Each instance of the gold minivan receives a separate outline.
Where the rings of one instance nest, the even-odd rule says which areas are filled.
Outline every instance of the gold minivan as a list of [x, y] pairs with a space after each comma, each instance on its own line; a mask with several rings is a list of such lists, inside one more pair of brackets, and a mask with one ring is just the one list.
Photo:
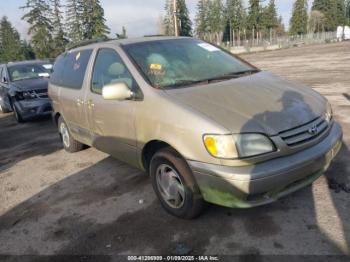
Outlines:
[[233, 208], [247, 208], [269, 203], [310, 184], [323, 174], [341, 147], [342, 141], [342, 131], [340, 125], [333, 119], [331, 106], [326, 99], [310, 88], [286, 80], [267, 72], [263, 72], [241, 59], [211, 44], [192, 38], [152, 37], [148, 38], [116, 40], [96, 43], [67, 51], [57, 59], [50, 79], [49, 92], [54, 110], [53, 116], [62, 139], [64, 148], [70, 152], [76, 152], [88, 145], [96, 148], [149, 173], [156, 193], [163, 207], [173, 215], [183, 218], [193, 218], [199, 214], [205, 202]]

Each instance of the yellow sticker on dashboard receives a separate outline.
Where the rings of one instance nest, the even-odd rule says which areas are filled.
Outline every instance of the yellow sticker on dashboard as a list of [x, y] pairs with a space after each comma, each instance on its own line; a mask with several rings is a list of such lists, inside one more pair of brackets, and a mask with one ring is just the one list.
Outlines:
[[150, 67], [151, 70], [157, 70], [158, 71], [162, 70], [162, 65], [160, 64], [151, 64]]

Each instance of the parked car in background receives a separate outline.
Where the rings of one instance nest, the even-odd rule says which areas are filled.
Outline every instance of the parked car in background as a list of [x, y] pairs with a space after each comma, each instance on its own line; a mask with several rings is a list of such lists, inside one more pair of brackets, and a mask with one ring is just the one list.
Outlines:
[[5, 64], [0, 66], [0, 112], [4, 113], [13, 111], [17, 121], [19, 122], [23, 122], [32, 118], [51, 114], [51, 105], [47, 94], [48, 84], [48, 79], [52, 70], [52, 63], [44, 61], [25, 61], [23, 62], [17, 62]]
[[333, 119], [331, 106], [325, 98], [310, 88], [283, 79], [270, 73], [263, 72], [239, 58], [217, 47], [202, 41], [190, 38], [157, 37], [153, 38], [129, 39], [94, 44], [71, 50], [61, 55], [55, 63], [49, 86], [49, 93], [53, 106], [53, 115], [66, 150], [70, 152], [76, 152], [84, 148], [84, 144], [94, 147], [143, 170], [149, 172], [155, 192], [164, 208], [173, 215], [183, 218], [192, 218], [198, 215], [202, 209], [204, 201], [232, 208], [247, 208], [269, 203], [311, 184], [324, 173], [342, 145], [342, 131], [340, 125]]

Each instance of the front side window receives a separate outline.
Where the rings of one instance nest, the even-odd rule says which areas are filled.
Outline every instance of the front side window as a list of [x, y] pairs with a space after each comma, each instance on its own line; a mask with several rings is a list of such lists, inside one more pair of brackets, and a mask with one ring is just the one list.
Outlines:
[[195, 83], [208, 82], [212, 80], [223, 80], [241, 76], [248, 72], [251, 73], [258, 71], [257, 69], [245, 62], [231, 55], [212, 45], [202, 41], [188, 38], [189, 39], [177, 39], [148, 41], [140, 43], [130, 44], [123, 46], [128, 55], [132, 58], [152, 86], [159, 88], [170, 88], [181, 87]]
[[17, 65], [9, 66], [8, 71], [9, 71], [10, 79], [12, 82], [16, 81], [20, 81], [22, 80], [40, 78], [45, 77], [49, 77], [49, 73], [47, 71], [42, 65], [38, 64], [24, 64], [22, 65]]
[[135, 87], [136, 83], [120, 57], [115, 50], [106, 48], [107, 49], [101, 49], [99, 50], [96, 58], [94, 67], [93, 71], [91, 87], [92, 92], [99, 94], [102, 94], [102, 88], [107, 85], [120, 82], [124, 82], [131, 90], [135, 91]]

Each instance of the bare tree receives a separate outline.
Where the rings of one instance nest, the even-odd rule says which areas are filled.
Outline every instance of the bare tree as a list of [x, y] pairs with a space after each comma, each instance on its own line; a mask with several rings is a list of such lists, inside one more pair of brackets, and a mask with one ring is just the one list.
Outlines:
[[309, 27], [309, 32], [313, 33], [318, 32], [324, 32], [325, 27], [326, 19], [325, 15], [321, 12], [317, 10], [315, 10], [311, 12], [308, 25]]

